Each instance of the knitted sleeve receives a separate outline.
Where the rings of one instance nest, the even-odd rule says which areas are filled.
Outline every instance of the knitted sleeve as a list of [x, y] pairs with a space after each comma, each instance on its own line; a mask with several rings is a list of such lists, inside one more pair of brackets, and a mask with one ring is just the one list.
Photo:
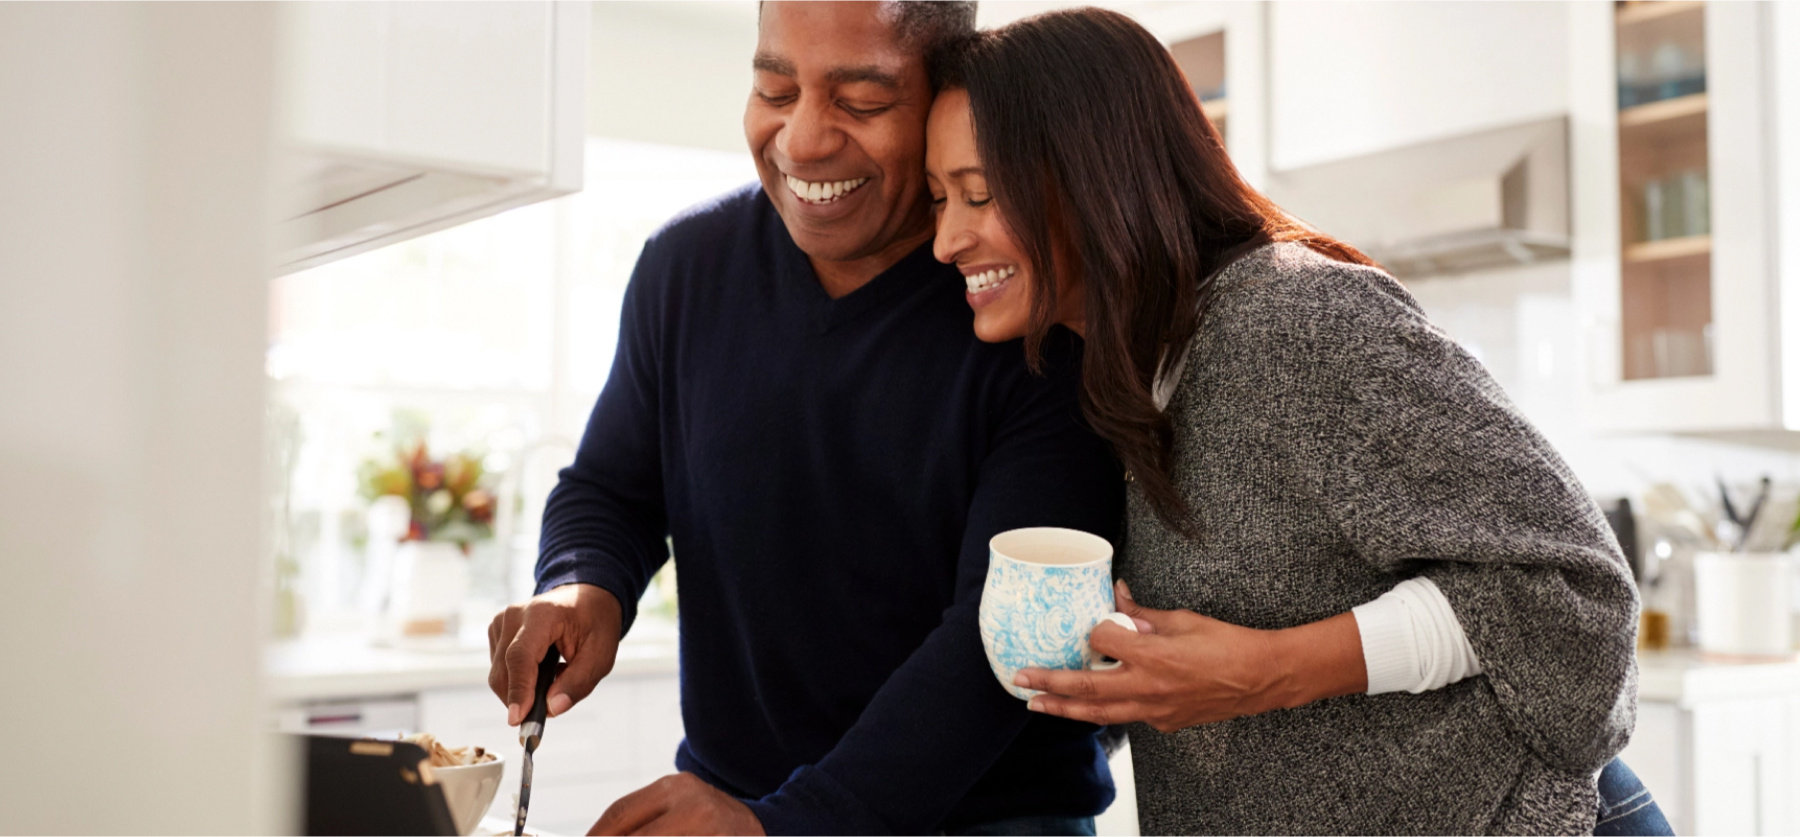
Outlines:
[[1636, 587], [1599, 508], [1550, 445], [1515, 408], [1479, 362], [1433, 325], [1403, 286], [1379, 270], [1333, 262], [1309, 254], [1279, 261], [1298, 275], [1263, 284], [1253, 327], [1233, 330], [1251, 341], [1282, 397], [1294, 400], [1280, 411], [1295, 423], [1295, 458], [1302, 480], [1359, 557], [1398, 577], [1423, 576], [1439, 588], [1456, 615], [1515, 736], [1550, 768], [1572, 772], [1596, 772], [1624, 746], [1634, 723], [1636, 699], [1635, 631], [1638, 605]]

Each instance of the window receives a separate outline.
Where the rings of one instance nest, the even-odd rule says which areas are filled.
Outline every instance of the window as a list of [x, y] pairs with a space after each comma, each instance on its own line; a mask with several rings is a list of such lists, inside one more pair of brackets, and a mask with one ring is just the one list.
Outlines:
[[271, 295], [271, 335], [266, 367], [271, 380], [271, 451], [276, 509], [275, 546], [283, 589], [297, 594], [312, 630], [361, 630], [381, 608], [386, 590], [385, 568], [370, 563], [356, 478], [359, 463], [411, 438], [425, 441], [436, 456], [469, 449], [485, 455], [500, 500], [495, 539], [472, 549], [464, 631], [482, 628], [494, 609], [530, 594], [539, 516], [557, 470], [568, 462], [612, 363], [622, 296], [644, 239], [681, 209], [756, 179], [749, 155], [594, 138], [588, 145], [586, 189], [568, 198], [519, 209], [275, 280]]

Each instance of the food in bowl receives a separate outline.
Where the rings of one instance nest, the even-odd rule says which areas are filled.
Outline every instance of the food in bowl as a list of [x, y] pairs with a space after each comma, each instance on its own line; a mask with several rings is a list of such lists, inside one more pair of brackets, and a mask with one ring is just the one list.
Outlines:
[[497, 757], [480, 746], [467, 746], [453, 749], [445, 745], [430, 733], [417, 733], [405, 736], [402, 740], [415, 744], [426, 750], [430, 757], [430, 763], [434, 768], [467, 766], [495, 761]]

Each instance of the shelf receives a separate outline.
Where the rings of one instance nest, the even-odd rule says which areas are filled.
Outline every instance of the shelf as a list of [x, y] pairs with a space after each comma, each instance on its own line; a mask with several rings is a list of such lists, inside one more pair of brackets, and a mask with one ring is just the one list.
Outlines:
[[1219, 98], [1202, 101], [1201, 105], [1204, 113], [1208, 120], [1218, 124], [1229, 116], [1229, 99]]
[[1626, 263], [1638, 263], [1653, 262], [1711, 253], [1712, 243], [1710, 235], [1701, 235], [1632, 244], [1626, 247], [1623, 258]]
[[1697, 116], [1704, 117], [1708, 107], [1708, 95], [1703, 92], [1635, 106], [1619, 111], [1620, 129], [1653, 127]]
[[1699, 0], [1668, 0], [1664, 2], [1643, 2], [1626, 5], [1617, 12], [1616, 21], [1619, 26], [1625, 26], [1657, 20], [1703, 9], [1704, 3]]

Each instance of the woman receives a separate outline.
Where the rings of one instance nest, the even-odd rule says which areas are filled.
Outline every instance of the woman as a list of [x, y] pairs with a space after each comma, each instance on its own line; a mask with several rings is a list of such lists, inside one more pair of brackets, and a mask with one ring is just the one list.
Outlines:
[[1046, 691], [1030, 708], [1094, 723], [1144, 722], [1131, 727], [1141, 821], [1146, 833], [1585, 833], [1608, 824], [1667, 831], [1645, 794], [1597, 790], [1596, 778], [1629, 738], [1635, 711], [1635, 589], [1599, 510], [1559, 458], [1472, 358], [1429, 324], [1406, 290], [1355, 249], [1302, 225], [1241, 181], [1172, 58], [1148, 32], [1118, 13], [1085, 8], [1035, 17], [983, 35], [938, 62], [942, 92], [928, 126], [928, 174], [938, 211], [937, 256], [965, 274], [979, 338], [998, 342], [1022, 337], [1032, 359], [1053, 324], [1085, 338], [1083, 410], [1094, 429], [1112, 443], [1130, 474], [1128, 538], [1118, 558], [1120, 608], [1138, 619], [1142, 634], [1103, 624], [1091, 642], [1125, 665], [1104, 673], [1025, 671], [1019, 684]]

